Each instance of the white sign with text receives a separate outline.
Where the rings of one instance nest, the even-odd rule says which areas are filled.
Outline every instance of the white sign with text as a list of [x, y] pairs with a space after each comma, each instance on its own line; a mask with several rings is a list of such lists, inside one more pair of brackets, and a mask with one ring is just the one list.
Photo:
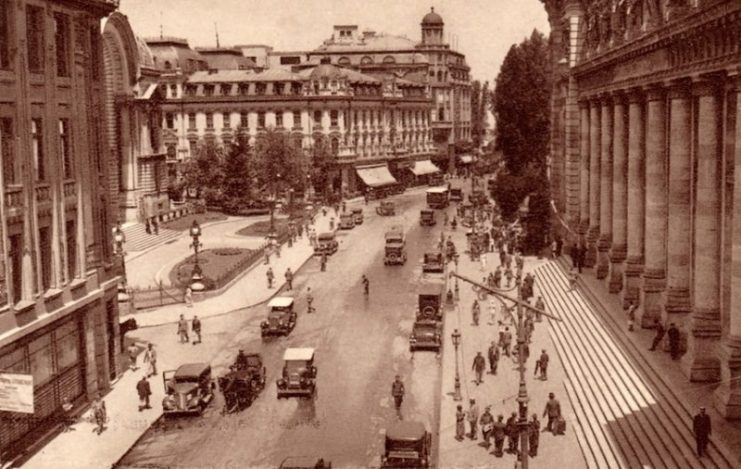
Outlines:
[[24, 374], [0, 373], [0, 411], [6, 411], [24, 413], [34, 413], [34, 397], [33, 376]]

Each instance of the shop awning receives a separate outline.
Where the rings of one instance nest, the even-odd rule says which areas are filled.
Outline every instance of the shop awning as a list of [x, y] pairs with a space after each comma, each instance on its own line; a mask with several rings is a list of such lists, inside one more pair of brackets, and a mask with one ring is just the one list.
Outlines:
[[433, 164], [430, 160], [423, 160], [421, 161], [416, 161], [410, 169], [414, 174], [415, 176], [419, 176], [436, 173], [440, 171], [438, 167]]
[[473, 156], [471, 155], [464, 155], [460, 156], [460, 162], [463, 164], [468, 164], [473, 163]]
[[356, 172], [366, 185], [370, 187], [379, 187], [387, 185], [396, 184], [397, 182], [395, 178], [391, 174], [388, 168], [384, 163], [380, 165], [377, 165], [361, 167], [356, 167]]

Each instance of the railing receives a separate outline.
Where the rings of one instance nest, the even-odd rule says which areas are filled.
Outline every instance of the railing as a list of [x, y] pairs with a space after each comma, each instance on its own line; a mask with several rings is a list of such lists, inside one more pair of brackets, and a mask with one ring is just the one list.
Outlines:
[[130, 291], [131, 299], [136, 310], [146, 309], [184, 302], [184, 290], [173, 286], [164, 286], [161, 281], [156, 286], [143, 289], [134, 289]]

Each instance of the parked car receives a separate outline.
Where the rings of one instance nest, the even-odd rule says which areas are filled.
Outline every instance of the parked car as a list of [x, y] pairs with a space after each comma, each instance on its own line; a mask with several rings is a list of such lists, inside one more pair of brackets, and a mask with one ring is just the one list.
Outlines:
[[422, 269], [423, 273], [443, 273], [445, 268], [444, 258], [442, 253], [438, 251], [439, 252], [428, 252], [424, 254], [423, 261]]
[[408, 421], [400, 421], [391, 423], [385, 434], [384, 452], [381, 459], [381, 469], [402, 468], [429, 468], [431, 452], [431, 435], [420, 422]]
[[439, 353], [442, 345], [442, 326], [440, 322], [432, 320], [419, 320], [414, 322], [411, 334], [409, 340], [409, 348], [411, 353], [417, 350], [433, 350]]
[[425, 226], [432, 226], [436, 225], [435, 212], [431, 210], [424, 209], [420, 211], [420, 225]]
[[440, 173], [435, 173], [437, 174], [432, 174], [428, 176], [428, 185], [431, 186], [439, 186], [444, 184], [444, 178], [442, 174]]
[[338, 243], [334, 232], [322, 232], [317, 235], [316, 245], [314, 248], [314, 254], [319, 255], [324, 254], [331, 255], [337, 252], [338, 248]]
[[268, 316], [266, 320], [261, 323], [261, 335], [264, 339], [269, 336], [282, 335], [288, 335], [294, 329], [297, 319], [297, 314], [294, 310], [294, 299], [291, 297], [275, 297], [268, 302]]
[[400, 226], [393, 226], [385, 233], [384, 261], [384, 265], [401, 265], [405, 264], [407, 257], [405, 247], [405, 238], [403, 228]]
[[284, 365], [281, 378], [277, 380], [277, 398], [299, 397], [310, 398], [315, 397], [316, 387], [316, 381], [317, 370], [314, 364], [314, 354], [315, 352], [313, 348], [288, 348], [284, 353]]
[[442, 321], [443, 317], [442, 300], [445, 288], [444, 279], [433, 278], [420, 284], [418, 288], [418, 302], [416, 316], [416, 320], [429, 320]]
[[355, 220], [352, 212], [345, 212], [340, 215], [339, 228], [342, 229], [353, 229], [355, 226]]
[[329, 461], [326, 461], [322, 458], [307, 456], [297, 456], [293, 457], [287, 457], [280, 463], [279, 469], [331, 469], [333, 464]]
[[448, 191], [446, 187], [434, 187], [426, 191], [426, 198], [427, 204], [430, 208], [435, 209], [440, 209], [448, 207], [449, 203], [448, 195]]
[[354, 208], [352, 209], [352, 213], [354, 220], [355, 224], [358, 225], [363, 224], [364, 219], [363, 210], [362, 208]]
[[377, 208], [376, 206], [376, 212], [382, 216], [386, 216], [395, 215], [395, 205], [393, 201], [389, 201], [383, 200]]
[[211, 368], [208, 363], [192, 363], [180, 365], [176, 370], [168, 370], [163, 372], [163, 382], [166, 395], [162, 402], [164, 415], [185, 414], [202, 414], [204, 410], [213, 399], [215, 384], [212, 379]]

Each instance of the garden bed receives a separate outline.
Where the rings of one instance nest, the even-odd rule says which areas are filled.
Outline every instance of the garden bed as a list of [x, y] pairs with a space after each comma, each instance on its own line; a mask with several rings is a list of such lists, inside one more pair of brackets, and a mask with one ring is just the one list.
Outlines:
[[194, 214], [190, 214], [172, 221], [160, 223], [160, 227], [177, 231], [187, 231], [190, 227], [195, 219], [200, 225], [211, 222], [227, 220], [228, 216], [220, 212], [205, 212], [207, 213]]
[[[198, 258], [202, 273], [205, 290], [214, 290], [225, 286], [239, 274], [249, 267], [257, 260], [262, 258], [262, 252], [258, 250], [252, 250], [240, 248], [221, 248], [217, 249], [210, 249], [199, 252]], [[169, 280], [171, 285], [182, 288], [190, 285], [194, 263], [195, 256], [191, 255], [186, 259], [178, 263], [169, 273]]]
[[[236, 234], [243, 236], [249, 236], [266, 237], [270, 232], [270, 223], [269, 219], [264, 221], [260, 221], [252, 224], [239, 230]], [[284, 218], [276, 218], [274, 221], [274, 226], [277, 234], [279, 235], [288, 231], [288, 219]]]

